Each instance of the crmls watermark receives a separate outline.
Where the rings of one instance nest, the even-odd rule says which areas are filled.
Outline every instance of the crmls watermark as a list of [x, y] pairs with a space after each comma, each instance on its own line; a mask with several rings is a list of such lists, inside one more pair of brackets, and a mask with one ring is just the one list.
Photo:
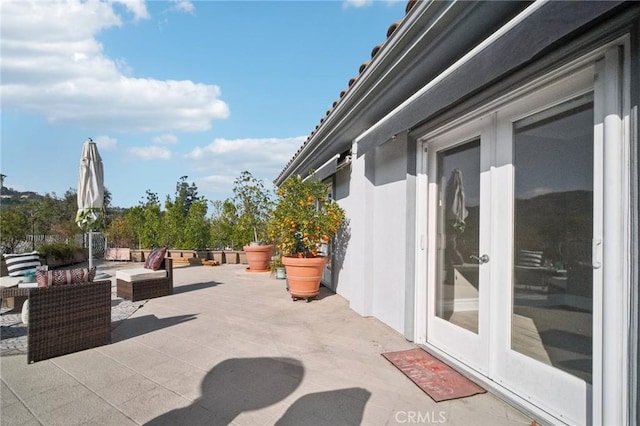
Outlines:
[[395, 413], [395, 419], [397, 423], [402, 424], [441, 424], [447, 422], [447, 417], [445, 411], [399, 411]]

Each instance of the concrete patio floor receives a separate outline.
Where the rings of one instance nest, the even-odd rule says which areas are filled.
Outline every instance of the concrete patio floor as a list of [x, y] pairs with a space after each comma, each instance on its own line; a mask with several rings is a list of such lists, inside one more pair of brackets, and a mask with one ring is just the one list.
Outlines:
[[[350, 310], [345, 299], [323, 288], [318, 301], [293, 302], [286, 291], [284, 280], [276, 280], [267, 273], [247, 273], [242, 265], [176, 267], [174, 295], [150, 300], [112, 332], [112, 344], [28, 365], [25, 355], [4, 356], [0, 359], [1, 397], [0, 424], [5, 425], [219, 425], [359, 425], [432, 424], [463, 425], [529, 425], [531, 420], [490, 393], [440, 403], [436, 403], [386, 360], [380, 353], [415, 348], [413, 344], [375, 318], [364, 318]], [[139, 264], [100, 264], [99, 269], [135, 267]]]

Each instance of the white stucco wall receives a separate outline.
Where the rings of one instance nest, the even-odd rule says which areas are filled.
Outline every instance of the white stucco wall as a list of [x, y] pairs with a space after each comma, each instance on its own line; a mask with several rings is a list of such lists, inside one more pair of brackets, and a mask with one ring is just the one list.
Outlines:
[[407, 205], [406, 174], [407, 165], [405, 140], [393, 140], [362, 156], [354, 158], [350, 168], [338, 172], [336, 176], [336, 199], [345, 210], [348, 221], [349, 237], [348, 244], [341, 267], [337, 272], [336, 292], [349, 300], [351, 308], [363, 316], [374, 316], [402, 334], [405, 327], [406, 234]]
[[334, 199], [345, 209], [346, 215], [346, 223], [344, 227], [345, 231], [340, 234], [334, 241], [333, 256], [333, 266], [334, 270], [333, 275], [335, 291], [346, 299], [351, 301], [354, 286], [355, 270], [351, 265], [354, 251], [355, 253], [354, 244], [351, 238], [353, 222], [352, 218], [358, 213], [356, 208], [357, 204], [357, 197], [351, 196], [351, 184], [352, 166], [348, 166], [336, 172]]
[[374, 262], [372, 306], [374, 316], [400, 333], [404, 331], [405, 312], [406, 235], [406, 193], [406, 145], [403, 140], [392, 140], [377, 148], [375, 152], [374, 185], [373, 234], [373, 256]]
[[342, 269], [337, 271], [338, 277], [336, 285], [336, 292], [349, 300], [351, 308], [360, 315], [367, 316], [373, 315], [371, 295], [373, 289], [371, 285], [373, 273], [372, 269], [373, 261], [371, 257], [370, 228], [371, 230], [373, 183], [368, 181], [365, 176], [366, 163], [365, 158], [354, 155], [350, 167], [339, 172], [336, 176], [336, 199], [345, 210], [348, 230], [348, 243], [342, 265]]

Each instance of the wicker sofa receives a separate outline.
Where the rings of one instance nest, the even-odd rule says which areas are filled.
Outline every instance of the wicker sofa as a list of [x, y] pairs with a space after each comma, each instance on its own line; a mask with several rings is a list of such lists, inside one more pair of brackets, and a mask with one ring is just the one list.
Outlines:
[[131, 270], [125, 270], [117, 271], [116, 275], [117, 287], [117, 296], [126, 299], [133, 301], [144, 300], [173, 294], [173, 263], [171, 258], [164, 258], [158, 270], [154, 271], [143, 268], [138, 268]]
[[15, 289], [14, 291], [27, 290], [29, 299], [28, 352], [27, 362], [31, 363], [111, 343], [111, 280], [105, 280], [88, 283], [72, 284], [61, 286], [24, 289]]
[[7, 307], [10, 309], [4, 313], [18, 313], [21, 311], [23, 303], [28, 299], [28, 291], [18, 291], [18, 285], [24, 278], [24, 276], [9, 276], [9, 272], [4, 257], [0, 262], [0, 285], [2, 304], [3, 307]]

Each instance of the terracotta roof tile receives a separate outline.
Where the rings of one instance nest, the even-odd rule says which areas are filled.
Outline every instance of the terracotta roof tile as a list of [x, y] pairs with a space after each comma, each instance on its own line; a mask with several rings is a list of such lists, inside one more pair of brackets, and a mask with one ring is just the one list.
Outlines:
[[372, 60], [379, 51], [382, 48], [383, 44], [377, 44], [372, 50], [371, 55]]
[[399, 20], [390, 25], [387, 31], [387, 38], [389, 38], [395, 31], [402, 21], [403, 20]]
[[409, 13], [412, 8], [414, 7], [417, 2], [417, 0], [409, 0], [405, 8], [405, 15]]

